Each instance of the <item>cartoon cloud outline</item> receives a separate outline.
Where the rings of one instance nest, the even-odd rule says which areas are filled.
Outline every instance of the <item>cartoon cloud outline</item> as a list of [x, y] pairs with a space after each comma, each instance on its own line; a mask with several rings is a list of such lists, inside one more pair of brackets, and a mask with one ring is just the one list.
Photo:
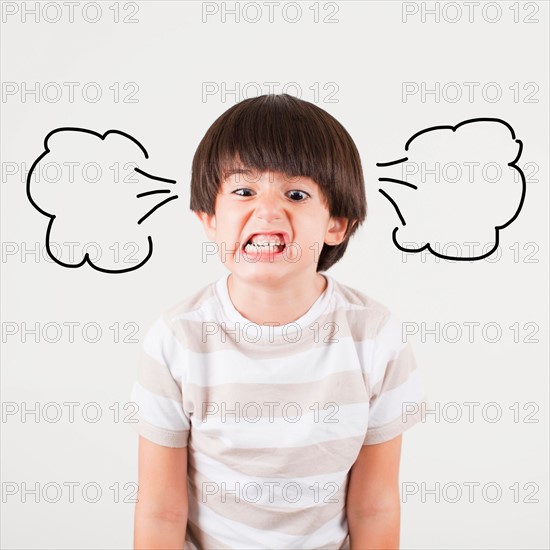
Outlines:
[[[397, 239], [398, 225], [392, 230], [392, 239], [395, 246], [400, 250], [404, 252], [417, 253], [426, 249], [435, 256], [443, 259], [459, 261], [475, 261], [483, 259], [493, 254], [497, 249], [499, 245], [499, 231], [510, 225], [518, 216], [523, 206], [526, 192], [526, 180], [523, 172], [517, 163], [521, 156], [523, 149], [523, 145], [522, 141], [516, 138], [515, 133], [511, 125], [502, 119], [496, 118], [483, 117], [465, 120], [454, 126], [444, 125], [429, 127], [414, 134], [405, 144], [405, 151], [408, 151], [411, 144], [416, 138], [423, 134], [437, 130], [450, 130], [454, 132], [459, 128], [464, 125], [477, 122], [496, 122], [504, 125], [510, 131], [512, 139], [519, 145], [518, 153], [515, 159], [507, 165], [517, 170], [521, 178], [522, 190], [521, 196], [517, 210], [511, 218], [505, 223], [499, 226], [495, 226], [495, 244], [493, 248], [486, 253], [479, 256], [471, 257], [456, 257], [438, 253], [431, 246], [429, 242], [417, 249], [409, 249], [401, 246]], [[388, 199], [393, 206], [403, 226], [407, 225], [396, 203], [383, 189], [379, 189], [379, 192]], [[376, 167], [386, 167], [402, 163], [408, 161], [408, 156], [394, 161], [383, 163], [376, 163]], [[389, 178], [379, 178], [378, 181], [388, 181], [403, 184], [414, 189], [418, 187], [408, 182]]]
[[[138, 264], [134, 266], [118, 270], [107, 269], [97, 266], [90, 260], [88, 251], [86, 252], [81, 262], [74, 264], [68, 264], [55, 257], [50, 248], [50, 235], [53, 224], [57, 216], [45, 211], [33, 200], [30, 189], [32, 176], [39, 163], [45, 156], [51, 152], [48, 143], [50, 137], [59, 132], [68, 131], [75, 131], [93, 135], [104, 141], [107, 136], [111, 134], [118, 134], [130, 140], [137, 145], [147, 160], [149, 157], [147, 151], [143, 145], [135, 138], [127, 133], [116, 129], [111, 129], [102, 134], [98, 132], [84, 128], [72, 127], [60, 127], [49, 132], [44, 139], [44, 150], [31, 166], [26, 181], [26, 190], [27, 198], [35, 209], [43, 215], [50, 219], [47, 229], [45, 242], [46, 246], [46, 250], [51, 259], [60, 266], [68, 268], [78, 268], [87, 263], [91, 267], [95, 270], [105, 273], [118, 274], [126, 273], [140, 268], [151, 258], [153, 251], [153, 243], [150, 235], [147, 236], [148, 244], [148, 251], [146, 257]], [[135, 171], [151, 179], [162, 182], [175, 184], [177, 181], [151, 175], [136, 167]], [[136, 223], [141, 224], [155, 210], [170, 201], [179, 198], [175, 195], [158, 204]]]

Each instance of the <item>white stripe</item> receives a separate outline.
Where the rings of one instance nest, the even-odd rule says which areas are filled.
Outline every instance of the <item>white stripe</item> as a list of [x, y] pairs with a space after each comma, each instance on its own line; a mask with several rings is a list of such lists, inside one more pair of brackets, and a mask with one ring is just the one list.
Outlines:
[[189, 519], [201, 527], [201, 529], [228, 546], [239, 549], [254, 550], [265, 547], [267, 540], [271, 548], [276, 548], [281, 550], [303, 548], [314, 549], [331, 543], [335, 544], [345, 539], [347, 532], [347, 523], [344, 510], [334, 518], [326, 523], [313, 533], [309, 535], [301, 536], [290, 535], [274, 531], [257, 529], [240, 522], [234, 521], [218, 514], [207, 506], [199, 503], [197, 511], [193, 503], [189, 508]]
[[170, 329], [166, 325], [161, 316], [155, 322], [149, 329], [146, 334], [143, 341], [143, 351], [161, 364], [166, 365], [164, 353], [164, 342], [172, 337]]
[[390, 423], [402, 415], [403, 408], [403, 404], [415, 402], [420, 403], [424, 394], [421, 376], [418, 368], [409, 375], [406, 381], [394, 389], [386, 391], [376, 398], [371, 407], [369, 417], [369, 429], [381, 427]]
[[190, 430], [190, 423], [188, 418], [184, 413], [182, 405], [176, 401], [153, 393], [142, 386], [137, 382], [135, 382], [132, 391], [131, 398], [139, 407], [138, 413], [141, 418], [150, 424], [165, 429], [177, 431], [186, 430]]
[[369, 376], [369, 380], [372, 375], [371, 373], [372, 369], [372, 362], [371, 360], [375, 343], [375, 339], [366, 339], [361, 341], [355, 341], [356, 352], [360, 360], [362, 367], [364, 373]]
[[188, 352], [189, 368], [187, 382], [201, 386], [234, 383], [261, 384], [270, 383], [306, 383], [322, 379], [333, 373], [359, 370], [361, 366], [352, 337], [340, 338], [339, 344], [322, 347], [317, 346], [305, 352], [282, 358], [277, 357], [256, 359], [247, 357], [238, 351], [223, 351], [205, 354], [201, 353]]
[[[204, 486], [197, 486], [198, 500], [205, 504], [219, 496], [223, 496], [225, 490], [237, 490], [237, 495], [243, 500], [262, 507], [302, 509], [306, 507], [337, 504], [337, 494], [347, 483], [348, 471], [335, 472], [313, 476], [303, 476], [291, 478], [249, 476], [233, 470], [221, 463], [195, 450], [196, 470], [208, 479]], [[227, 497], [236, 500], [232, 493]]]
[[370, 372], [371, 372], [371, 383], [373, 388], [385, 375], [388, 362], [396, 358], [406, 345], [403, 341], [402, 332], [402, 325], [401, 321], [392, 315], [379, 332], [376, 339]]
[[206, 319], [212, 319], [219, 313], [219, 308], [216, 296], [212, 295], [211, 297], [204, 301], [198, 309], [182, 312], [170, 318], [171, 322], [176, 322], [179, 320], [184, 320], [202, 322]]
[[307, 446], [330, 441], [364, 435], [367, 427], [369, 414], [369, 402], [339, 405], [338, 409], [332, 408], [333, 416], [326, 419], [336, 422], [323, 422], [324, 417], [319, 414], [316, 422], [316, 411], [298, 409], [295, 405], [282, 404], [277, 410], [285, 410], [286, 419], [282, 416], [264, 416], [259, 418], [257, 422], [252, 421], [256, 413], [250, 412], [243, 414], [243, 408], [235, 414], [226, 413], [223, 417], [207, 417], [205, 422], [198, 422], [193, 424], [193, 430], [202, 433], [207, 437], [220, 440], [229, 447], [244, 448], [273, 447], [274, 443], [279, 448], [287, 448]]
[[186, 383], [186, 366], [189, 362], [189, 353], [175, 337], [161, 316], [152, 326], [147, 333], [143, 342], [143, 352], [150, 356], [159, 363], [167, 367], [175, 380], [179, 381], [182, 385]]

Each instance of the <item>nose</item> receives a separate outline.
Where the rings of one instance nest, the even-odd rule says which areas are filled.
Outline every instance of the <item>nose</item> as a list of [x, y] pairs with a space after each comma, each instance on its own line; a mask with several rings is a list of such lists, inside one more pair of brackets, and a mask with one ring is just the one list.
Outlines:
[[258, 196], [255, 214], [257, 218], [269, 222], [281, 219], [282, 215], [282, 198], [278, 196], [278, 192], [273, 189], [268, 191], [264, 191]]

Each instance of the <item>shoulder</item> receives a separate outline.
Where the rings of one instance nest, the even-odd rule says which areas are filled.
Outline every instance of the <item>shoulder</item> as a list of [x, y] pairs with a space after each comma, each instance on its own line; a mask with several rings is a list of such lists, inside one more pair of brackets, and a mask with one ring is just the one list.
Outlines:
[[215, 300], [215, 290], [216, 280], [202, 287], [192, 294], [169, 307], [162, 312], [162, 317], [168, 324], [172, 324], [181, 319], [192, 319], [204, 315], [206, 311], [214, 306]]
[[382, 303], [376, 300], [369, 295], [357, 289], [347, 285], [345, 285], [338, 281], [333, 277], [334, 288], [335, 294], [352, 308], [363, 308], [389, 315], [390, 311], [388, 307]]
[[162, 311], [152, 326], [149, 332], [154, 335], [163, 339], [174, 339], [183, 344], [188, 341], [188, 336], [202, 330], [202, 325], [204, 321], [215, 318], [215, 313], [218, 306], [215, 290], [216, 280], [202, 287], [186, 297], [170, 306]]
[[345, 314], [352, 329], [356, 340], [373, 339], [377, 337], [385, 326], [387, 328], [388, 322], [391, 326], [397, 321], [391, 310], [384, 304], [375, 299], [371, 296], [355, 288], [341, 283], [333, 278], [334, 290], [334, 294], [336, 305], [336, 309], [341, 311]]

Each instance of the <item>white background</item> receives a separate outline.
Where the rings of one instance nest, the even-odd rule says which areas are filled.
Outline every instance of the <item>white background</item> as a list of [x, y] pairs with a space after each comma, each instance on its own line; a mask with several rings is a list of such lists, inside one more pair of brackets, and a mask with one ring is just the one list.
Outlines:
[[[226, 273], [218, 259], [201, 262], [201, 250], [206, 238], [188, 206], [191, 159], [202, 136], [215, 118], [245, 95], [203, 95], [204, 82], [242, 91], [269, 93], [268, 81], [279, 94], [288, 82], [298, 84], [285, 90], [315, 103], [335, 116], [353, 136], [363, 160], [369, 214], [343, 259], [328, 272], [343, 284], [352, 286], [389, 306], [402, 320], [419, 324], [412, 341], [431, 403], [439, 403], [440, 416], [431, 415], [404, 436], [400, 482], [416, 489], [402, 504], [402, 548], [548, 548], [548, 3], [478, 3], [471, 22], [464, 3], [439, 2], [439, 21], [422, 11], [436, 8], [435, 2], [301, 2], [301, 16], [293, 24], [283, 17], [284, 3], [274, 7], [274, 21], [261, 1], [244, 13], [240, 22], [220, 11], [204, 21], [201, 2], [100, 2], [101, 15], [95, 24], [96, 7], [75, 6], [73, 23], [69, 19], [69, 7], [53, 2], [46, 13], [22, 15], [36, 4], [3, 2], [1, 76], [20, 92], [2, 96], [2, 402], [24, 410], [39, 404], [39, 417], [4, 414], [2, 419], [2, 546], [5, 548], [131, 548], [133, 532], [133, 504], [123, 500], [137, 480], [137, 436], [123, 418], [137, 372], [140, 340], [159, 313]], [[537, 163], [539, 170], [527, 186], [526, 200], [519, 218], [501, 233], [501, 258], [498, 261], [438, 262], [432, 257], [401, 254], [390, 241], [397, 220], [393, 207], [379, 193], [377, 163], [401, 157], [405, 141], [420, 129], [475, 117], [503, 117], [525, 144], [520, 164]], [[129, 132], [147, 147], [151, 157], [143, 169], [176, 180], [179, 199], [167, 205], [147, 221], [155, 240], [154, 256], [141, 270], [110, 276], [87, 267], [67, 269], [48, 261], [43, 247], [47, 220], [27, 202], [24, 172], [42, 151], [45, 134], [60, 126], [79, 126], [101, 132], [114, 128]], [[402, 83], [479, 82], [472, 103], [463, 87], [463, 97], [455, 102], [418, 94], [402, 100]], [[78, 322], [73, 343], [67, 329], [56, 343], [21, 335], [22, 324]], [[20, 94], [23, 85], [79, 82], [72, 104], [66, 92], [57, 102]], [[58, 422], [47, 422], [42, 407], [47, 403], [76, 402], [74, 423], [65, 406]], [[137, 83], [136, 103], [116, 102], [109, 86]], [[102, 335], [96, 344], [83, 339], [81, 327], [90, 322], [100, 324]], [[124, 323], [136, 323], [135, 343], [115, 342], [113, 323], [120, 323], [120, 339], [129, 334]], [[85, 83], [99, 83], [103, 98], [94, 103], [82, 97]], [[482, 335], [486, 323], [497, 323], [503, 334], [497, 343]], [[493, 102], [481, 94], [485, 83], [496, 83], [503, 97]], [[537, 83], [536, 103], [524, 103], [527, 83]], [[103, 417], [96, 423], [89, 421], [95, 412], [84, 404], [97, 402]], [[465, 322], [480, 323], [470, 343]], [[471, 423], [464, 402], [478, 402]], [[434, 329], [440, 323], [439, 342], [420, 328]], [[93, 487], [83, 494], [87, 482], [103, 490], [97, 503]], [[40, 493], [22, 496], [23, 482]], [[296, 7], [286, 7], [286, 19], [296, 19]], [[537, 325], [536, 343], [523, 342]], [[455, 323], [464, 330], [453, 344]], [[261, 20], [254, 24], [255, 6], [262, 10]], [[73, 503], [66, 482], [76, 484]], [[476, 484], [471, 503], [466, 483]], [[519, 342], [510, 327], [519, 322]], [[40, 257], [22, 251], [39, 247]], [[453, 423], [458, 403], [462, 418]], [[519, 99], [510, 88], [519, 83]], [[494, 503], [495, 486], [503, 491]], [[65, 488], [57, 503], [56, 488]], [[5, 176], [17, 164], [19, 173]], [[500, 420], [493, 422], [495, 411], [501, 410]], [[327, 92], [338, 89], [327, 103]]]

